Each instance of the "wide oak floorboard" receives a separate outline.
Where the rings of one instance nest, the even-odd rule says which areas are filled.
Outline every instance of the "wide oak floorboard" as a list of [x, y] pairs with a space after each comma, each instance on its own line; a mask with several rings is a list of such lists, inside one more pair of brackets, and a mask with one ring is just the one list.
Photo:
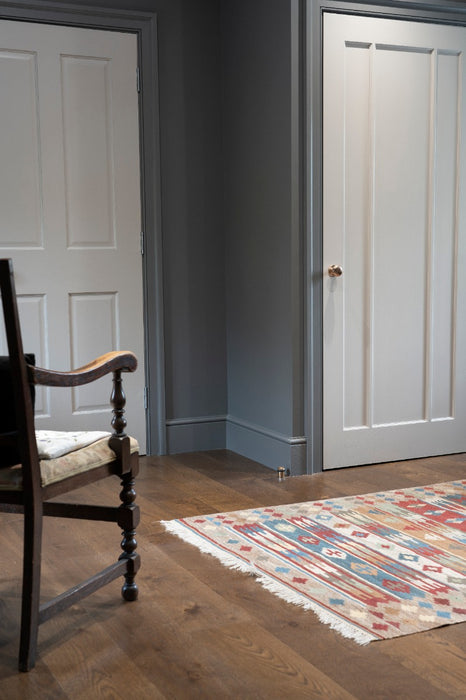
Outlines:
[[[286, 603], [261, 588], [252, 577], [232, 571], [165, 531], [159, 520], [207, 513], [313, 500], [428, 484], [465, 477], [466, 454], [330, 471], [310, 477], [295, 477], [279, 482], [274, 472], [226, 450], [142, 459], [137, 489], [142, 516], [137, 538], [143, 564], [139, 574], [140, 598], [135, 604], [125, 604], [120, 597], [120, 582], [115, 582], [40, 627], [37, 667], [27, 675], [16, 672], [20, 606], [22, 527], [21, 516], [0, 513], [0, 547], [3, 571], [0, 581], [0, 700], [108, 698], [129, 700], [202, 698], [214, 700], [228, 698], [369, 700], [466, 698], [466, 624], [453, 625], [410, 636], [361, 646], [337, 634], [318, 621], [315, 615]], [[120, 534], [114, 525], [49, 519], [44, 527], [43, 596], [53, 595], [111, 562], [119, 553]], [[119, 482], [106, 479], [91, 489], [73, 495], [70, 499], [118, 503]]]

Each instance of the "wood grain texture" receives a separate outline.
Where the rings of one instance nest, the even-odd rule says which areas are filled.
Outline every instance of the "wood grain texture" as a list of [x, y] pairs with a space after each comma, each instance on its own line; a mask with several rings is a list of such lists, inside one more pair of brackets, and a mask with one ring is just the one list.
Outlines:
[[[0, 582], [0, 700], [51, 698], [63, 699], [106, 698], [132, 700], [168, 698], [172, 700], [242, 698], [275, 700], [286, 698], [441, 700], [466, 697], [466, 624], [442, 627], [425, 633], [361, 646], [336, 634], [315, 617], [263, 590], [251, 577], [228, 570], [211, 557], [165, 532], [159, 520], [217, 511], [296, 502], [433, 483], [465, 476], [466, 454], [334, 471], [309, 477], [295, 477], [279, 482], [275, 473], [237, 455], [224, 451], [155, 458], [142, 458], [137, 497], [142, 510], [137, 546], [144, 563], [139, 573], [140, 599], [128, 606], [120, 599], [120, 582], [113, 583], [44, 624], [40, 629], [37, 667], [27, 675], [16, 672], [19, 627], [22, 518], [12, 513], [0, 514], [1, 529], [2, 575]], [[43, 593], [48, 597], [108, 563], [98, 554], [89, 552], [89, 544], [95, 537], [96, 523], [84, 521], [72, 522], [54, 518], [46, 521], [44, 534]], [[77, 491], [69, 500], [113, 503], [115, 488], [110, 479], [93, 486], [93, 493]], [[119, 527], [105, 522], [98, 525], [102, 548], [112, 561], [112, 549], [119, 551]], [[67, 566], [57, 566], [66, 557]]]
[[28, 372], [30, 380], [35, 384], [50, 386], [67, 387], [78, 386], [92, 382], [112, 372], [120, 371], [127, 372], [132, 372], [136, 370], [137, 366], [137, 359], [133, 352], [113, 351], [100, 356], [89, 363], [80, 368], [66, 372], [56, 371], [29, 365]]

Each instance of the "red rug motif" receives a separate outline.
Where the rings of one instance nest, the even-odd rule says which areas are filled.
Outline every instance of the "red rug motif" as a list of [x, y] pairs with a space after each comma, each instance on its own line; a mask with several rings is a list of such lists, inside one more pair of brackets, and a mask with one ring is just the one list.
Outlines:
[[396, 637], [466, 620], [466, 480], [427, 486], [312, 502], [199, 516], [164, 522], [166, 529], [207, 553], [212, 554], [228, 567], [255, 575], [262, 585], [285, 600], [315, 612], [320, 620], [347, 637], [363, 644], [371, 641]]

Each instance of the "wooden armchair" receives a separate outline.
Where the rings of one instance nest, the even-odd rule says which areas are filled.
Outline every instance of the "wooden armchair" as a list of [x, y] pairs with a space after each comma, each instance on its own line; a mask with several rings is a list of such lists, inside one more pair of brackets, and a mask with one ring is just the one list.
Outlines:
[[[15, 405], [9, 407], [11, 415], [16, 415], [16, 426], [0, 426], [0, 512], [24, 513], [24, 554], [19, 666], [20, 671], [27, 671], [34, 667], [37, 643], [38, 625], [119, 576], [124, 576], [123, 598], [128, 601], [136, 600], [138, 593], [135, 577], [141, 563], [136, 550], [135, 530], [139, 521], [139, 509], [135, 502], [134, 482], [138, 471], [138, 447], [136, 442], [125, 433], [126, 421], [124, 417], [125, 396], [122, 388], [121, 373], [135, 371], [137, 364], [136, 356], [129, 352], [109, 352], [79, 370], [68, 372], [53, 372], [27, 364], [23, 351], [11, 260], [1, 259], [0, 264], [0, 285], [9, 355], [9, 370], [0, 389], [1, 402], [8, 394], [6, 386], [9, 381]], [[113, 407], [112, 436], [54, 459], [39, 459], [34, 422], [33, 385], [68, 387], [85, 384], [113, 372], [113, 388], [110, 401]], [[116, 522], [123, 532], [122, 552], [115, 562], [86, 581], [47, 602], [40, 603], [40, 582], [42, 519], [47, 516]], [[115, 507], [69, 503], [48, 502], [52, 498], [110, 475], [117, 475], [121, 481], [120, 505]]]

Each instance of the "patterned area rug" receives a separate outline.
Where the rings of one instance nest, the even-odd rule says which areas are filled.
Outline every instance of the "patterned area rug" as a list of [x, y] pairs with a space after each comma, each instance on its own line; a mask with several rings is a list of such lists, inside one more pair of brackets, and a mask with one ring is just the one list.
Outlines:
[[199, 516], [163, 522], [166, 529], [207, 553], [213, 554], [226, 566], [255, 575], [262, 585], [285, 600], [316, 612], [320, 620], [347, 637], [363, 645], [371, 641], [396, 637], [466, 620], [466, 480], [443, 484], [320, 501]]

